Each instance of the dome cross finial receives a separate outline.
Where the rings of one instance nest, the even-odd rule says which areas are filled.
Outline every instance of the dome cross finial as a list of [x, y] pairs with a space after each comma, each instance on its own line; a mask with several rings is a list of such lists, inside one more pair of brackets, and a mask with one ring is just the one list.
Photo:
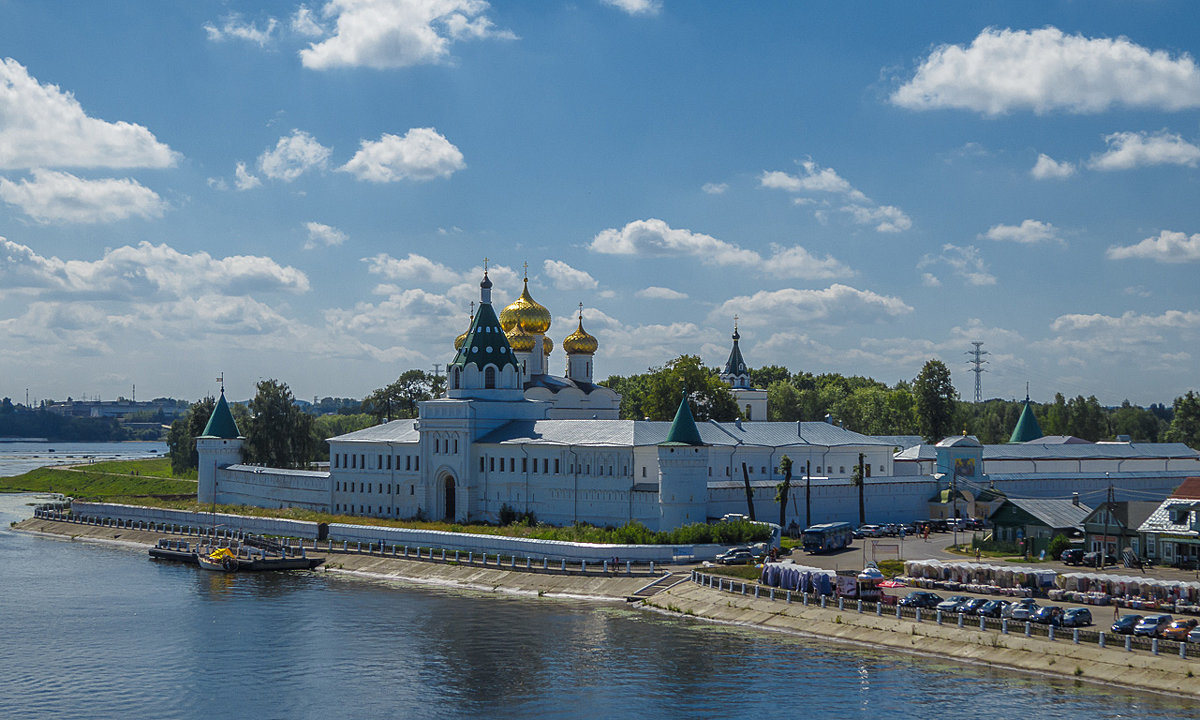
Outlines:
[[220, 391], [223, 396], [225, 391], [224, 379], [224, 375], [222, 371], [216, 381], [220, 384]]
[[582, 316], [583, 304], [581, 301], [578, 305], [579, 310], [578, 317], [580, 321], [582, 320]]
[[528, 280], [528, 263], [527, 261], [523, 263], [524, 273], [524, 280], [527, 284]]

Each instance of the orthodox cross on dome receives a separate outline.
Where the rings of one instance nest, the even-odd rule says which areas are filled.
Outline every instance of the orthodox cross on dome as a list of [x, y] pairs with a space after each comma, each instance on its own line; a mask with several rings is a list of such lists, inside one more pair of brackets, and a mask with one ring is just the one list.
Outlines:
[[470, 305], [470, 316], [473, 320], [474, 317], [475, 309], [475, 303], [476, 302], [472, 301], [468, 304]]
[[582, 319], [582, 314], [583, 304], [581, 301], [578, 306], [579, 308], [579, 312], [578, 317], [581, 322]]
[[486, 256], [484, 259], [484, 268], [485, 274], [487, 273], [488, 269], [488, 262], [489, 260]]
[[216, 379], [220, 386], [220, 391], [223, 396], [225, 391], [224, 380], [224, 375], [222, 371], [218, 378]]
[[524, 273], [524, 279], [527, 283], [528, 279], [528, 263], [527, 261], [523, 263]]

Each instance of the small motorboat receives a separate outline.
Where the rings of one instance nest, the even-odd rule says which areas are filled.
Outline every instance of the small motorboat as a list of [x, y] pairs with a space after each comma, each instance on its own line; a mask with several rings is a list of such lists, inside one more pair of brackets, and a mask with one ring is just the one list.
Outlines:
[[219, 548], [209, 553], [198, 552], [196, 556], [197, 563], [204, 569], [221, 572], [235, 572], [238, 568], [239, 562], [236, 556], [227, 548]]

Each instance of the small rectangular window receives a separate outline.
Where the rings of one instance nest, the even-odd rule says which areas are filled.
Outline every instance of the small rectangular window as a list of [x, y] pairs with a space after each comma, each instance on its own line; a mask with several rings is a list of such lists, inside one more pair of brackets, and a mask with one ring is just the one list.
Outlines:
[[453, 450], [454, 454], [458, 454], [458, 443], [457, 438], [454, 438], [453, 443]]
[[485, 469], [485, 458], [481, 456], [479, 460], [479, 465], [480, 465], [479, 469], [482, 473]]
[[489, 459], [489, 471], [494, 471], [495, 469], [495, 458], [493, 457]]
[[405, 468], [406, 471], [411, 471], [412, 459], [412, 455], [406, 455], [406, 459]]
[[414, 471], [419, 471], [420, 467], [420, 457], [416, 455], [414, 462]]
[[410, 485], [410, 496], [413, 495], [415, 495], [415, 485]]
[[554, 472], [555, 474], [559, 474], [560, 470], [559, 460], [557, 457], [554, 461]]
[[543, 459], [543, 473], [548, 475], [549, 471], [549, 459], [547, 458], [548, 459]]
[[521, 465], [523, 473], [528, 472], [528, 458], [524, 457], [523, 456]]
[[[647, 476], [647, 469], [644, 465], [641, 469], [641, 477], [644, 478]], [[711, 475], [711, 468], [709, 474]]]

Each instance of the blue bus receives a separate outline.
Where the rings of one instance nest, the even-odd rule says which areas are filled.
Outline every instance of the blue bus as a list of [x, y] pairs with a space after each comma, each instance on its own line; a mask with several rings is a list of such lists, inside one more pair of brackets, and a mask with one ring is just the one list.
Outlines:
[[851, 544], [853, 530], [850, 524], [846, 522], [835, 522], [811, 526], [804, 531], [802, 537], [803, 548], [806, 552], [813, 553], [827, 552], [845, 548]]

